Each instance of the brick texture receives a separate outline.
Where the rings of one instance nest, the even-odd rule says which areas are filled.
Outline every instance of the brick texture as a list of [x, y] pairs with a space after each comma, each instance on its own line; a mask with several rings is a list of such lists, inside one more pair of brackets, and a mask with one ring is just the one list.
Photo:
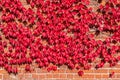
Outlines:
[[[47, 72], [47, 70], [46, 69], [42, 69], [36, 68], [31, 72], [25, 72], [24, 69], [24, 65], [20, 67], [19, 71], [17, 75], [9, 74], [3, 69], [0, 69], [0, 80], [120, 80], [120, 64], [118, 64], [114, 67], [110, 68], [108, 64], [104, 64], [106, 65], [101, 69], [99, 69], [97, 70], [93, 68], [89, 70], [84, 70], [84, 75], [80, 77], [79, 75], [78, 77], [77, 70], [70, 70], [66, 68], [68, 67], [64, 66], [61, 66], [57, 71], [53, 72]], [[93, 7], [93, 10], [94, 12], [97, 8], [98, 4], [99, 5], [96, 1], [98, 0], [91, 0], [91, 2], [89, 6], [89, 7]], [[109, 35], [108, 33], [104, 33], [99, 36], [95, 38], [97, 39], [103, 39]], [[25, 0], [21, 0], [22, 4], [27, 8], [31, 6], [27, 5]], [[113, 72], [114, 70], [115, 74], [112, 78], [109, 78], [109, 73]], [[101, 4], [104, 5], [106, 0], [103, 0]]]

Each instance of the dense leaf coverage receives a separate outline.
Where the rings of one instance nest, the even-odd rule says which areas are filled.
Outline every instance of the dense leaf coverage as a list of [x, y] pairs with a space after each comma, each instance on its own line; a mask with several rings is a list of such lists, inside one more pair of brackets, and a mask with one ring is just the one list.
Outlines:
[[[83, 75], [83, 71], [81, 70], [91, 69], [89, 68], [94, 67], [97, 69], [100, 68], [104, 66], [104, 64], [109, 63], [110, 67], [114, 66], [119, 62], [120, 58], [119, 54], [120, 50], [120, 44], [119, 46], [120, 38], [120, 2], [116, 0], [109, 0], [104, 4], [106, 5], [100, 4], [98, 8], [95, 12], [92, 11], [92, 7], [88, 7], [89, 4], [91, 0], [26, 0], [28, 5], [30, 5], [30, 7], [28, 8], [24, 7], [21, 2], [20, 0], [0, 0], [0, 11], [1, 15], [0, 22], [0, 67], [2, 67], [10, 73], [18, 74], [18, 65], [26, 65], [25, 70], [27, 71], [31, 71], [31, 64], [35, 63], [38, 64], [38, 68], [46, 67], [48, 71], [54, 70], [53, 71], [57, 70], [58, 65], [59, 66], [64, 65], [68, 66], [68, 68], [73, 69], [78, 69], [78, 73], [81, 77]], [[110, 33], [110, 34], [107, 38], [100, 40], [96, 40], [95, 37], [98, 36], [103, 33], [104, 32]], [[92, 65], [97, 58], [100, 61], [95, 66]], [[98, 4], [102, 2], [102, 0], [98, 0]], [[91, 33], [91, 30], [95, 31]], [[50, 66], [51, 64], [52, 62], [52, 66]]]

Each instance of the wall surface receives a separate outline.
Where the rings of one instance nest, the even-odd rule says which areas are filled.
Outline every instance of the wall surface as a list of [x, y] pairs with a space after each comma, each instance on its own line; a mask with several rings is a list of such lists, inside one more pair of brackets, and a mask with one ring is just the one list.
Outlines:
[[[0, 80], [120, 80], [120, 63], [117, 64], [117, 65], [113, 67], [109, 67], [109, 64], [104, 64], [106, 65], [102, 68], [97, 70], [93, 68], [89, 70], [84, 70], [84, 75], [80, 77], [81, 76], [78, 76], [77, 72], [79, 71], [75, 70], [71, 70], [66, 67], [67, 66], [62, 66], [56, 71], [47, 72], [47, 70], [43, 68], [44, 69], [41, 69], [37, 68], [37, 66], [33, 64], [34, 68], [33, 71], [29, 72], [25, 72], [24, 67], [24, 65], [20, 66], [19, 69], [19, 73], [16, 75], [11, 74], [9, 75], [5, 70], [1, 68], [0, 71]], [[93, 7], [94, 8], [93, 12], [94, 11], [96, 10], [98, 5], [100, 4], [96, 3], [96, 0], [91, 0], [91, 2], [89, 6]], [[107, 33], [103, 33], [98, 36], [94, 38], [98, 39], [103, 39], [109, 36], [109, 34]], [[26, 4], [25, 0], [21, 0], [24, 6], [27, 8], [30, 6]], [[114, 71], [115, 73], [112, 78], [109, 78], [110, 73]], [[104, 0], [103, 1], [101, 4], [103, 4], [104, 6], [105, 2]], [[97, 61], [94, 64], [99, 62]]]

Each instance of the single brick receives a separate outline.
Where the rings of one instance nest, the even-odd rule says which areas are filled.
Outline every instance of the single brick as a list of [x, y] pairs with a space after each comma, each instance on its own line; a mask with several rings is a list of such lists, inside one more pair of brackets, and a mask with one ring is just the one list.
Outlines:
[[38, 78], [38, 74], [34, 73], [36, 74], [32, 74], [32, 78], [35, 80], [38, 80], [39, 76]]
[[120, 68], [120, 64], [118, 64], [114, 67], [119, 68]]
[[32, 78], [32, 74], [30, 73], [25, 73], [24, 76], [25, 79], [29, 79]]
[[60, 69], [54, 72], [58, 73], [66, 73], [66, 69]]
[[61, 67], [60, 65], [60, 69], [67, 69], [67, 66], [66, 65], [62, 65]]
[[19, 67], [21, 68], [25, 68], [25, 65], [20, 65]]
[[8, 74], [8, 72], [6, 70], [2, 69], [0, 71], [1, 74]]
[[25, 73], [25, 71], [26, 73], [25, 68], [18, 68], [18, 72], [21, 73]]
[[109, 73], [115, 72], [116, 73], [120, 73], [120, 69], [111, 69], [110, 68]]
[[37, 68], [36, 71], [38, 73], [48, 73], [48, 71], [47, 70], [42, 68], [43, 69]]
[[60, 78], [67, 78], [67, 74], [65, 73], [66, 74], [61, 73], [63, 74], [59, 74]]
[[113, 77], [118, 78], [120, 79], [120, 74], [114, 74], [116, 75]]
[[102, 78], [102, 75], [100, 74], [94, 74], [95, 78]]
[[18, 76], [19, 79], [21, 80], [23, 76], [23, 74], [21, 73], [19, 73]]
[[84, 70], [84, 73], [94, 73], [94, 70]]
[[103, 68], [109, 68], [110, 67], [109, 63], [105, 63], [107, 64], [104, 64]]
[[38, 76], [39, 80], [45, 79], [46, 78], [46, 74], [39, 74], [38, 72]]
[[104, 78], [109, 78], [109, 74], [101, 74], [101, 77]]
[[10, 75], [6, 74], [3, 75], [3, 80], [9, 80], [10, 79]]
[[75, 70], [68, 69], [67, 68], [66, 73], [77, 73], [79, 71], [77, 70], [73, 69]]
[[100, 3], [104, 6], [106, 3], [106, 1], [104, 0], [102, 0], [102, 3]]
[[0, 74], [0, 79], [2, 80], [3, 76], [4, 75]]
[[47, 73], [46, 76], [46, 78], [53, 78], [53, 77], [52, 73]]
[[73, 74], [71, 73], [72, 74], [67, 74], [67, 78], [73, 79]]
[[88, 79], [80, 78], [75, 78], [73, 79], [70, 80], [86, 80]]
[[60, 74], [58, 73], [53, 73], [53, 78], [60, 78]]
[[94, 73], [108, 73], [108, 69], [96, 69], [98, 70], [94, 70]]
[[96, 76], [93, 74], [84, 74], [84, 75], [80, 77], [84, 78], [94, 78]]
[[79, 78], [80, 79], [82, 77], [77, 74], [75, 74], [74, 73], [73, 78]]

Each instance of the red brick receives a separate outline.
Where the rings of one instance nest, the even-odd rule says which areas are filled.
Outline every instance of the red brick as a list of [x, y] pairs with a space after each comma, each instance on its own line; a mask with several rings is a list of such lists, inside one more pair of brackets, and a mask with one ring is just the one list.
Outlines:
[[104, 78], [109, 78], [109, 74], [101, 74], [101, 77]]
[[32, 78], [32, 74], [30, 73], [25, 73], [24, 75], [25, 79], [28, 79]]
[[0, 71], [1, 74], [8, 74], [8, 72], [6, 70], [2, 69]]
[[77, 73], [78, 71], [79, 70], [74, 70], [76, 69], [72, 70], [68, 69], [67, 68], [66, 73]]
[[26, 72], [24, 68], [20, 68], [18, 69], [19, 73], [25, 73]]
[[94, 74], [85, 74], [81, 77], [84, 78], [94, 78], [95, 77]]
[[67, 75], [69, 75], [65, 73], [64, 75], [63, 73], [58, 75], [60, 75], [60, 78], [67, 78]]
[[24, 75], [20, 73], [19, 72], [18, 77], [20, 80], [21, 80]]
[[65, 73], [67, 71], [64, 69], [59, 69], [58, 72], [61, 73]]
[[[71, 79], [66, 79], [62, 78], [64, 79], [61, 78], [59, 79], [54, 79], [57, 80], [69, 80]], [[52, 80], [54, 80], [53, 78]]]
[[104, 6], [106, 2], [105, 0], [102, 0], [102, 3], [100, 3]]
[[83, 78], [73, 78], [75, 79], [71, 79], [74, 80], [87, 80]]
[[58, 73], [54, 74], [53, 73], [53, 78], [60, 78], [60, 74]]
[[32, 78], [36, 80], [38, 80], [39, 76], [36, 74], [32, 74]]
[[116, 76], [115, 77], [120, 79], [120, 74], [116, 74]]
[[0, 79], [4, 78], [3, 77], [2, 73], [1, 75], [0, 73]]
[[49, 72], [45, 69], [43, 69], [37, 68], [36, 71], [38, 73], [47, 73]]
[[19, 67], [21, 68], [25, 68], [26, 65], [20, 65]]
[[85, 74], [86, 73], [94, 73], [94, 70], [83, 70]]
[[[47, 70], [45, 69], [40, 69], [36, 68], [38, 66], [36, 65], [32, 65], [34, 66], [36, 70], [37, 71], [32, 71], [29, 75], [29, 71], [27, 74], [24, 69], [25, 67], [25, 65], [21, 65], [20, 67], [18, 66], [20, 68], [18, 76], [19, 80], [27, 79], [29, 80], [29, 78], [37, 80], [53, 80], [50, 78], [54, 78], [54, 80], [109, 80], [108, 77], [109, 79], [109, 73], [114, 72], [115, 72], [115, 76], [112, 78], [110, 80], [120, 80], [120, 64], [118, 64], [114, 67], [110, 68], [109, 65], [110, 64], [105, 64], [103, 68], [102, 69], [94, 70], [83, 70], [85, 74], [81, 77], [82, 76], [78, 76], [77, 72], [79, 71], [75, 70], [69, 70], [65, 65], [60, 67], [57, 71], [53, 72], [55, 71], [47, 72]], [[10, 75], [8, 75], [7, 71], [3, 70], [0, 70], [1, 76], [0, 74], [0, 79], [2, 79], [2, 74], [3, 76], [3, 80], [13, 80]], [[96, 37], [96, 41], [98, 39], [104, 40], [107, 36], [108, 38], [108, 34], [106, 33], [102, 33], [102, 35]], [[90, 6], [95, 8], [94, 9], [94, 10], [98, 9], [96, 7], [96, 2], [92, 0], [89, 0], [93, 2]], [[26, 0], [21, 0], [23, 4], [26, 8], [30, 7], [31, 6], [26, 4]], [[106, 0], [102, 0], [102, 3], [100, 4], [105, 5], [106, 1], [105, 3]], [[97, 60], [94, 62], [97, 62], [93, 65], [97, 65], [95, 64], [97, 63], [101, 60]], [[96, 77], [95, 78], [95, 79], [92, 78]], [[113, 69], [116, 68], [118, 69]], [[92, 33], [94, 33], [93, 31]]]
[[111, 69], [110, 68], [109, 73], [115, 72], [116, 73], [120, 73], [120, 69]]
[[105, 68], [109, 68], [110, 67], [109, 63], [107, 63], [102, 67]]
[[39, 74], [38, 76], [39, 80], [44, 79], [46, 78], [46, 74]]
[[108, 73], [109, 70], [107, 69], [98, 69], [93, 71], [95, 72], [93, 73]]
[[101, 74], [97, 74], [96, 73], [95, 78], [102, 78], [102, 75]]
[[120, 80], [118, 77], [118, 79], [116, 78], [117, 79], [113, 78], [110, 80]]
[[11, 77], [7, 74], [4, 74], [3, 76], [3, 80], [9, 80], [10, 78]]
[[71, 73], [72, 74], [67, 74], [67, 78], [73, 79], [73, 74]]
[[77, 74], [74, 74], [73, 78], [80, 78], [82, 77]]
[[47, 73], [46, 76], [46, 78], [53, 78], [53, 75], [51, 73]]

